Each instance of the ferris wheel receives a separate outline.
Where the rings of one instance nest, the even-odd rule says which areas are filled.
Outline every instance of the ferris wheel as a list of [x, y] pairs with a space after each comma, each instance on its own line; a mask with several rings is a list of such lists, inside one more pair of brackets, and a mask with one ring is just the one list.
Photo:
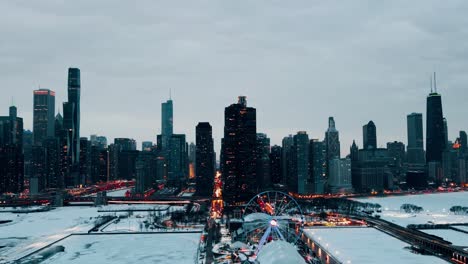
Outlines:
[[249, 201], [245, 207], [243, 213], [243, 230], [246, 243], [254, 244], [258, 244], [257, 248], [255, 252], [257, 254], [266, 243], [275, 240], [280, 240], [296, 244], [303, 232], [303, 225], [305, 221], [301, 208], [295, 199], [289, 195], [285, 193], [277, 191], [267, 191], [258, 194]]

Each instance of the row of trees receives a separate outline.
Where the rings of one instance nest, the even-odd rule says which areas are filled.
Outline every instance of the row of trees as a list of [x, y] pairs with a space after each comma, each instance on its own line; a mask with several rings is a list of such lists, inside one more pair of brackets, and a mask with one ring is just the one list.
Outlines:
[[451, 212], [457, 215], [468, 215], [468, 207], [462, 206], [453, 206], [450, 208], [450, 212]]
[[421, 207], [416, 205], [410, 204], [403, 204], [402, 206], [401, 204], [400, 210], [405, 212], [406, 213], [419, 213], [423, 211], [424, 209]]

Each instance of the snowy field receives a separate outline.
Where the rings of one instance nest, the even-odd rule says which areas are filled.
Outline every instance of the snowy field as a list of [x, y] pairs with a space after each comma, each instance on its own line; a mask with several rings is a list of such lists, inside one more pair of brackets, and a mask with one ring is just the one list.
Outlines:
[[[450, 212], [450, 208], [457, 205], [466, 206], [468, 203], [468, 192], [453, 192], [451, 193], [441, 193], [418, 195], [390, 196], [388, 197], [378, 197], [360, 198], [354, 199], [361, 202], [376, 203], [382, 205], [382, 212], [381, 217], [386, 220], [393, 222], [402, 226], [406, 226], [410, 224], [423, 224], [432, 223], [436, 224], [459, 223], [468, 223], [468, 215], [455, 215]], [[400, 211], [400, 206], [406, 203], [423, 207], [424, 211], [418, 214], [410, 214]]]
[[[185, 206], [149, 205], [111, 205], [100, 207], [63, 207], [44, 212], [26, 213], [18, 213], [0, 212], [0, 220], [11, 220], [12, 222], [0, 224], [0, 263], [17, 259], [58, 240], [74, 233], [86, 233], [94, 227], [94, 222], [99, 215], [106, 215], [129, 214], [125, 212], [117, 213], [111, 211], [114, 210], [134, 208], [143, 209], [149, 209], [154, 208], [156, 214], [184, 210]], [[149, 212], [134, 212], [132, 218], [124, 219], [116, 225], [108, 225], [104, 232], [116, 232], [120, 231], [124, 232], [133, 231], [159, 231], [142, 228], [142, 223]], [[98, 212], [103, 209], [108, 209], [110, 212]]]
[[420, 230], [426, 233], [438, 236], [442, 238], [447, 241], [451, 242], [454, 245], [459, 246], [468, 247], [468, 234], [462, 232], [454, 231], [456, 230], [444, 229], [436, 229], [432, 230]]
[[467, 233], [468, 231], [468, 226], [452, 226], [455, 228], [466, 231]]
[[62, 207], [50, 211], [22, 214], [4, 213], [0, 213], [0, 220], [13, 220], [12, 222], [0, 225], [0, 247], [5, 246], [0, 249], [0, 261], [18, 256], [21, 256], [25, 254], [66, 236], [72, 233], [82, 232], [86, 232], [92, 228], [94, 220], [99, 214], [96, 207]]
[[61, 245], [65, 247], [65, 252], [59, 253], [41, 263], [48, 264], [64, 263], [71, 264], [108, 263], [118, 264], [135, 263], [147, 264], [145, 263], [171, 264], [193, 264], [195, 258], [200, 237], [200, 233], [190, 233], [178, 234], [175, 233], [171, 234], [144, 234], [122, 235], [80, 235], [72, 236], [56, 244]]
[[313, 229], [304, 229], [306, 235], [316, 241], [337, 258], [344, 263], [356, 263], [363, 264], [386, 263], [411, 264], [424, 263], [447, 263], [435, 257], [415, 254], [405, 248], [411, 246], [395, 238], [373, 228], [315, 228]]

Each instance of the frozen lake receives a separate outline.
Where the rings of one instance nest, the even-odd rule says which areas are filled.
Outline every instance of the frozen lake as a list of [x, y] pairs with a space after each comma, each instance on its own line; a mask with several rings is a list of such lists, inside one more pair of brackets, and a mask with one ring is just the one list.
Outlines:
[[[468, 205], [468, 192], [453, 192], [451, 193], [440, 193], [416, 195], [388, 196], [389, 197], [377, 197], [359, 198], [354, 200], [362, 202], [377, 203], [382, 206], [382, 212], [381, 217], [384, 219], [395, 223], [404, 226], [411, 224], [428, 224], [468, 223], [468, 215], [455, 215], [449, 211], [451, 207], [459, 205], [464, 206]], [[400, 206], [406, 203], [421, 206], [424, 210], [423, 212], [416, 214], [400, 212]]]
[[48, 264], [62, 263], [77, 264], [102, 263], [124, 264], [137, 263], [144, 264], [148, 263], [169, 264], [177, 263], [180, 264], [193, 264], [195, 258], [200, 237], [200, 233], [174, 233], [170, 234], [145, 234], [117, 235], [78, 235], [72, 236], [56, 244], [61, 245], [65, 247], [65, 252], [59, 253], [41, 263]]
[[432, 230], [420, 230], [426, 233], [438, 236], [442, 238], [447, 241], [451, 242], [454, 245], [468, 247], [468, 234], [462, 232], [454, 231], [456, 230], [444, 229], [436, 229]]
[[416, 254], [407, 249], [410, 245], [403, 242], [391, 236], [372, 228], [315, 228], [313, 229], [305, 229], [304, 231], [307, 236], [315, 240], [337, 258], [344, 263], [356, 263], [363, 264], [386, 263], [410, 264], [427, 263], [447, 263], [435, 257]]

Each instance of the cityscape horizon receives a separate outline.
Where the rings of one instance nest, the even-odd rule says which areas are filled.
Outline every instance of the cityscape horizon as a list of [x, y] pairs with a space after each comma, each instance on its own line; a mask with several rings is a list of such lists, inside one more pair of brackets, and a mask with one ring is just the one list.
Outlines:
[[468, 2], [427, 0], [377, 2], [372, 0], [311, 2], [306, 0], [288, 1], [140, 1], [136, 2], [83, 0], [70, 2], [45, 0], [37, 1], [0, 1], [0, 58], [0, 85], [3, 97], [0, 101], [0, 264], [82, 264], [95, 263], [134, 264], [310, 264], [441, 263], [468, 264], [468, 83], [468, 15]]

